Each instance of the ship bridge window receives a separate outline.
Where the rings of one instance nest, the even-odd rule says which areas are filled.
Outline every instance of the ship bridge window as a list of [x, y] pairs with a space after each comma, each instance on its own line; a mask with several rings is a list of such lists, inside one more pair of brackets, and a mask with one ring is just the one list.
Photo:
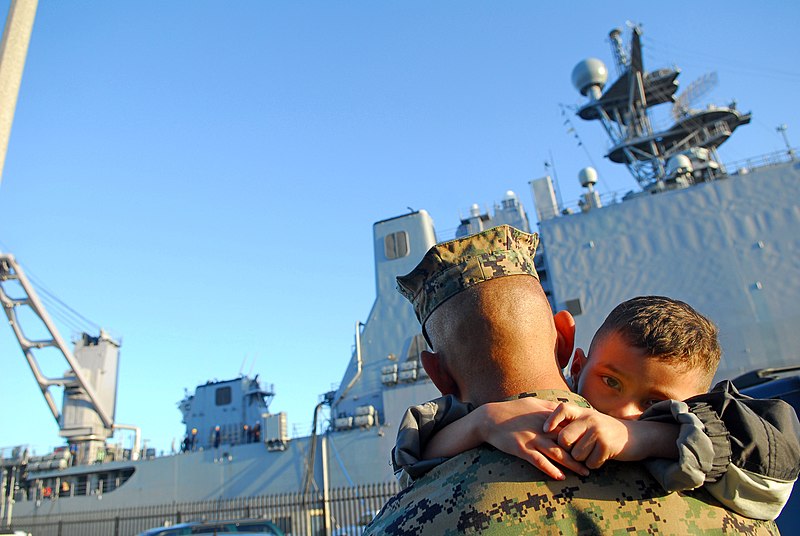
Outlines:
[[384, 236], [384, 243], [385, 255], [388, 260], [391, 260], [403, 257], [408, 256], [409, 252], [409, 246], [408, 235], [406, 231], [400, 231]]
[[218, 388], [215, 393], [216, 405], [221, 406], [230, 404], [232, 401], [232, 391], [230, 386]]

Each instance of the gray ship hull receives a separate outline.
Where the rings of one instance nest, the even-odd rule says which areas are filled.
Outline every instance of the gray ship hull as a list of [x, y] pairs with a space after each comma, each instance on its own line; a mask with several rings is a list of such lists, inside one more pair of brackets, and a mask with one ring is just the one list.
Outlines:
[[794, 160], [678, 190], [640, 197], [583, 213], [551, 218], [539, 224], [545, 246], [546, 268], [556, 308], [573, 307], [577, 328], [577, 344], [587, 349], [592, 336], [610, 310], [623, 300], [639, 295], [658, 294], [684, 300], [717, 323], [724, 355], [716, 378], [730, 378], [757, 368], [797, 365], [799, 361], [800, 333], [796, 328], [800, 319], [800, 178], [800, 163]]
[[[133, 469], [133, 475], [121, 486], [108, 493], [93, 491], [86, 495], [67, 495], [57, 499], [21, 500], [14, 504], [13, 519], [36, 518], [82, 512], [110, 512], [134, 506], [152, 506], [189, 502], [210, 501], [295, 492], [303, 489], [310, 437], [291, 441], [285, 451], [269, 451], [261, 444], [252, 444], [180, 454], [133, 462], [111, 462], [99, 467], [88, 466], [71, 468], [58, 473], [61, 478], [82, 474], [106, 473], [122, 469]], [[356, 430], [327, 436], [325, 447], [321, 436], [318, 440], [318, 453], [328, 450], [328, 486], [334, 488], [395, 480], [387, 456], [394, 443], [394, 434]], [[319, 458], [316, 465], [318, 474], [312, 492], [323, 483], [322, 464]], [[39, 478], [47, 478], [48, 474], [40, 474]]]

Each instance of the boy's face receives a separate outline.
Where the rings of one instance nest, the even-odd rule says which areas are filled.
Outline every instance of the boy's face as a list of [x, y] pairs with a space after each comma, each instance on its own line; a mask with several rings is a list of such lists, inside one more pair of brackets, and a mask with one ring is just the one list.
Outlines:
[[612, 332], [593, 342], [587, 359], [580, 350], [576, 352], [571, 369], [575, 391], [584, 398], [597, 410], [620, 419], [636, 419], [653, 403], [668, 399], [683, 400], [706, 391], [694, 371], [690, 370], [683, 371], [677, 370], [674, 364], [647, 356], [643, 349], [630, 346], [618, 333]]

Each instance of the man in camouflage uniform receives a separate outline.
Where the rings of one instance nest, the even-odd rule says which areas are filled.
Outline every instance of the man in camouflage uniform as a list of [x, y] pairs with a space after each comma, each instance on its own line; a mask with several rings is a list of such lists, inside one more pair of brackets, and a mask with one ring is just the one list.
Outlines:
[[[475, 406], [524, 394], [554, 401], [568, 400], [588, 407], [587, 401], [569, 391], [558, 366], [572, 350], [574, 323], [568, 314], [560, 313], [554, 317], [538, 280], [533, 261], [538, 238], [505, 225], [432, 247], [412, 273], [398, 278], [399, 291], [411, 301], [432, 351], [420, 355], [425, 369], [441, 392]], [[705, 492], [666, 493], [641, 464], [611, 462], [583, 477], [570, 472], [563, 481], [550, 480], [528, 463], [486, 445], [437, 463], [430, 471], [389, 501], [364, 532], [373, 535], [523, 534], [778, 534], [774, 524], [741, 517], [719, 506]]]

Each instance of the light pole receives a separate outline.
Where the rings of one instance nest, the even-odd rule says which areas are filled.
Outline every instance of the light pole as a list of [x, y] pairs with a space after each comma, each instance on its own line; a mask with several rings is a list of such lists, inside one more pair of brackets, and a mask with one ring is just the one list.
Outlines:
[[786, 124], [782, 124], [776, 127], [776, 131], [782, 135], [787, 148], [787, 153], [793, 161], [796, 157], [795, 152], [791, 146], [788, 137], [787, 133], [788, 127]]
[[0, 180], [2, 180], [2, 175], [8, 143], [29, 42], [37, 7], [38, 0], [12, 0], [6, 20], [5, 27], [0, 45]]

